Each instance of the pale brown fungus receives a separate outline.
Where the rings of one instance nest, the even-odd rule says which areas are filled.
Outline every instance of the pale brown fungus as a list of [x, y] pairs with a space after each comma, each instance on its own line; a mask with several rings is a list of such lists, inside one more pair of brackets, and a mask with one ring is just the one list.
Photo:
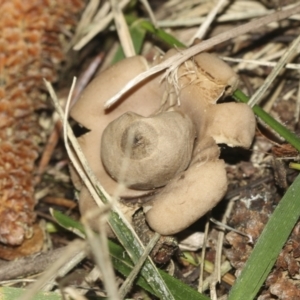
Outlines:
[[[194, 146], [193, 158], [188, 169], [174, 177], [172, 181], [162, 189], [160, 193], [154, 196], [150, 202], [143, 206], [149, 226], [161, 234], [167, 235], [178, 233], [189, 226], [215, 206], [225, 195], [227, 188], [227, 181], [224, 162], [219, 159], [219, 149], [216, 143], [224, 143], [233, 147], [237, 146], [249, 148], [252, 142], [255, 132], [256, 121], [253, 112], [246, 104], [236, 103], [230, 103], [216, 104], [222, 96], [229, 94], [236, 89], [238, 82], [237, 76], [229, 66], [214, 55], [206, 53], [201, 53], [180, 66], [175, 75], [177, 79], [176, 85], [165, 82], [165, 88], [173, 97], [166, 101], [163, 109], [173, 109], [187, 114], [193, 120], [197, 134], [197, 139]], [[177, 50], [171, 50], [165, 57], [169, 56]], [[173, 99], [176, 94], [178, 99]]]
[[[126, 59], [102, 73], [93, 81], [73, 108], [71, 114], [73, 118], [91, 131], [78, 139], [93, 171], [108, 192], [112, 194], [119, 181], [128, 187], [121, 196], [130, 199], [144, 195], [152, 190], [156, 191], [148, 202], [143, 205], [147, 221], [151, 228], [164, 235], [174, 234], [182, 231], [214, 207], [223, 197], [227, 188], [227, 180], [224, 162], [219, 159], [220, 150], [216, 143], [224, 143], [230, 146], [250, 147], [255, 131], [255, 118], [253, 112], [246, 104], [234, 103], [217, 104], [217, 100], [230, 93], [237, 87], [238, 80], [236, 75], [228, 65], [212, 54], [201, 53], [181, 65], [174, 73], [175, 83], [169, 79], [159, 83], [159, 77], [154, 77], [138, 86], [117, 105], [106, 112], [103, 111], [104, 102], [116, 93], [131, 79], [148, 68], [145, 59], [138, 57]], [[73, 174], [74, 183], [81, 191], [81, 211], [85, 212], [85, 203], [90, 207], [94, 204], [89, 195], [78, 182], [78, 178]], [[172, 49], [160, 61], [174, 54], [178, 50]]]

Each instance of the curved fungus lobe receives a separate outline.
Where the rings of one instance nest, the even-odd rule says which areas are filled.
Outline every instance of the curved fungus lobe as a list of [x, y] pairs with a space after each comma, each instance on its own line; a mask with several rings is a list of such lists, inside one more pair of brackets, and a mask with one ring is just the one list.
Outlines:
[[[119, 181], [127, 186], [126, 192], [122, 194], [123, 198], [132, 199], [148, 193], [148, 202], [143, 204], [146, 219], [150, 227], [159, 233], [165, 235], [175, 234], [185, 229], [210, 210], [221, 200], [227, 190], [227, 179], [224, 161], [219, 159], [220, 150], [217, 143], [224, 143], [230, 146], [250, 147], [255, 131], [255, 118], [253, 112], [246, 104], [234, 103], [217, 104], [218, 100], [236, 88], [238, 81], [237, 76], [229, 66], [215, 56], [207, 53], [202, 53], [182, 64], [175, 73], [176, 85], [170, 80], [164, 80], [161, 84], [157, 75], [137, 87], [129, 94], [125, 95], [123, 101], [108, 111], [103, 111], [103, 104], [131, 79], [148, 68], [146, 61], [141, 57], [135, 57], [124, 60], [99, 75], [88, 87], [71, 111], [72, 117], [91, 131], [79, 138], [79, 142], [95, 174], [109, 193], [113, 193]], [[80, 206], [82, 212], [94, 204], [85, 188], [78, 185], [78, 179], [74, 173], [72, 177], [75, 184], [81, 189]], [[168, 51], [162, 60], [170, 56], [177, 50]], [[127, 216], [130, 222], [130, 216], [134, 213], [131, 211]], [[116, 73], [125, 75], [119, 78]], [[115, 85], [110, 84], [115, 81]]]
[[152, 229], [163, 235], [171, 235], [180, 232], [188, 227], [214, 207], [222, 198], [226, 192], [227, 188], [227, 179], [224, 162], [221, 160], [214, 160], [216, 161], [198, 162], [192, 163], [189, 169], [179, 174], [167, 185], [161, 191], [151, 202], [144, 205], [144, 211], [146, 214], [146, 220]]

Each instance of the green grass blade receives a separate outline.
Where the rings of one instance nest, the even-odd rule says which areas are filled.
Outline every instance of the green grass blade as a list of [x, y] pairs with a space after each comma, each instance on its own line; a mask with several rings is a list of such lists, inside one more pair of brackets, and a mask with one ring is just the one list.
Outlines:
[[74, 233], [79, 236], [79, 237], [84, 238], [85, 236], [84, 228], [82, 224], [65, 215], [59, 211], [50, 208], [50, 213], [55, 220], [59, 225], [65, 229], [70, 231]]
[[147, 32], [152, 34], [164, 42], [168, 45], [173, 48], [176, 47], [182, 48], [186, 48], [186, 46], [174, 37], [163, 30], [159, 28], [156, 28], [151, 22], [144, 20], [140, 20], [140, 26], [147, 31]]
[[[264, 122], [268, 125], [294, 147], [299, 151], [300, 151], [300, 139], [293, 133], [273, 118], [261, 108], [259, 106], [255, 105], [253, 108], [254, 113]], [[236, 90], [233, 95], [233, 96], [236, 100], [240, 102], [246, 103], [250, 100], [249, 99], [242, 91], [238, 90]]]
[[300, 216], [300, 174], [296, 179], [277, 206], [259, 238], [249, 258], [246, 263], [244, 268], [230, 292], [228, 300], [238, 300], [245, 299], [250, 300], [254, 298], [268, 275], [288, 237]]
[[[8, 300], [21, 299], [22, 295], [26, 292], [26, 290], [22, 288], [8, 287], [0, 287], [0, 299], [3, 300]], [[62, 298], [62, 296], [60, 294], [52, 292], [39, 292], [31, 299], [34, 300], [61, 300]]]

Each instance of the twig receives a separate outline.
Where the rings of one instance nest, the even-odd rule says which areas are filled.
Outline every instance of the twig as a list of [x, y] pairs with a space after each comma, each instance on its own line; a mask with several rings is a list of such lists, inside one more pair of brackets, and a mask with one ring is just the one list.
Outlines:
[[[253, 244], [253, 240], [252, 236], [243, 232], [233, 228], [229, 226], [222, 222], [220, 222], [213, 218], [210, 218], [210, 221], [223, 228], [237, 233], [248, 238], [249, 243]], [[232, 207], [233, 203], [233, 199], [231, 202], [230, 200], [230, 206], [228, 206], [226, 213], [224, 216], [226, 219], [228, 216], [231, 212]]]
[[70, 105], [72, 107], [77, 101], [82, 92], [95, 74], [96, 70], [98, 69], [100, 64], [102, 63], [104, 56], [104, 52], [100, 52], [97, 56], [95, 56], [87, 68], [79, 77], [75, 88], [74, 91]]
[[286, 79], [282, 79], [278, 84], [274, 92], [270, 95], [268, 100], [264, 106], [263, 104], [263, 110], [264, 108], [265, 112], [270, 113], [271, 110], [274, 104], [277, 100], [283, 89], [286, 83]]
[[42, 176], [46, 169], [52, 156], [54, 150], [59, 140], [60, 133], [61, 129], [61, 122], [56, 120], [55, 121], [54, 128], [53, 128], [51, 133], [49, 137], [41, 157], [37, 171], [37, 173], [34, 179], [35, 186], [36, 185], [40, 183]]
[[[211, 284], [211, 295], [212, 299], [217, 297], [216, 296], [216, 286], [218, 282], [221, 282], [221, 275], [222, 277], [221, 270], [222, 251], [225, 232], [223, 230], [218, 233], [218, 235], [215, 259], [214, 270], [211, 277], [212, 277]], [[221, 223], [216, 220], [212, 218], [209, 219], [216, 224], [223, 226], [225, 228], [227, 228], [227, 225], [223, 224], [226, 222], [230, 215], [233, 207], [234, 201], [234, 199], [231, 199], [227, 205], [225, 213], [222, 218], [222, 223]]]
[[[208, 234], [210, 226], [209, 218], [208, 216], [207, 219], [205, 226], [204, 236], [202, 248], [201, 257], [201, 263], [199, 267], [200, 268], [199, 277], [198, 287], [198, 291], [200, 294], [203, 290], [203, 279], [205, 267], [205, 259], [206, 249], [208, 238]], [[211, 215], [211, 213], [209, 213], [209, 217]]]
[[156, 233], [154, 235], [146, 247], [143, 254], [140, 258], [138, 263], [136, 264], [135, 265], [130, 274], [126, 279], [120, 289], [120, 293], [121, 299], [124, 299], [127, 294], [129, 291], [132, 285], [134, 280], [140, 271], [140, 270], [146, 259], [156, 244], [160, 237], [160, 234]]
[[[14, 279], [20, 277], [25, 277], [29, 275], [40, 273], [44, 271], [61, 257], [66, 250], [64, 246], [60, 248], [43, 253], [39, 253], [34, 255], [18, 259], [14, 261], [6, 262], [0, 264], [0, 281]], [[1, 281], [0, 284], [1, 286]]]
[[42, 200], [43, 203], [47, 203], [53, 205], [59, 206], [61, 207], [65, 207], [69, 209], [74, 209], [78, 204], [78, 203], [72, 200], [64, 198], [59, 197], [55, 197], [47, 196]]

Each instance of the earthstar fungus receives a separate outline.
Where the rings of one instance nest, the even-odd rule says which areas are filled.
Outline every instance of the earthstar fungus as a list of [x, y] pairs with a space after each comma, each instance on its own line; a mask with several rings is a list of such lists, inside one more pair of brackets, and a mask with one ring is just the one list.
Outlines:
[[[164, 186], [176, 175], [187, 168], [190, 162], [192, 154], [195, 136], [195, 130], [191, 119], [182, 113], [171, 111], [160, 113], [151, 117], [146, 118], [134, 113], [130, 112], [125, 113], [115, 120], [108, 124], [103, 133], [101, 143], [101, 159], [107, 171], [115, 180], [119, 182], [123, 181], [126, 186], [137, 189], [146, 190]], [[120, 177], [122, 163], [124, 166], [124, 174]]]
[[[127, 186], [121, 196], [129, 201], [147, 195], [147, 202], [142, 204], [147, 222], [152, 229], [163, 235], [175, 234], [185, 229], [213, 208], [223, 197], [227, 189], [227, 179], [224, 161], [219, 159], [220, 150], [217, 144], [224, 143], [232, 147], [240, 147], [249, 148], [254, 136], [256, 123], [253, 112], [246, 104], [234, 103], [216, 103], [220, 98], [231, 93], [237, 86], [238, 80], [236, 75], [228, 65], [212, 54], [201, 53], [181, 65], [172, 76], [173, 80], [166, 79], [160, 83], [160, 74], [145, 81], [124, 97], [121, 102], [107, 111], [103, 110], [103, 104], [131, 79], [148, 68], [146, 60], [139, 56], [125, 59], [98, 75], [88, 87], [71, 111], [71, 117], [91, 131], [78, 138], [80, 144], [92, 169], [106, 190], [112, 195], [119, 181]], [[80, 182], [76, 173], [72, 170], [72, 178], [76, 187], [80, 190], [80, 207], [82, 213], [96, 205], [84, 186]], [[172, 49], [158, 62], [174, 54], [178, 50]], [[96, 229], [97, 220], [93, 220], [92, 227]], [[130, 222], [134, 209], [127, 216]]]

